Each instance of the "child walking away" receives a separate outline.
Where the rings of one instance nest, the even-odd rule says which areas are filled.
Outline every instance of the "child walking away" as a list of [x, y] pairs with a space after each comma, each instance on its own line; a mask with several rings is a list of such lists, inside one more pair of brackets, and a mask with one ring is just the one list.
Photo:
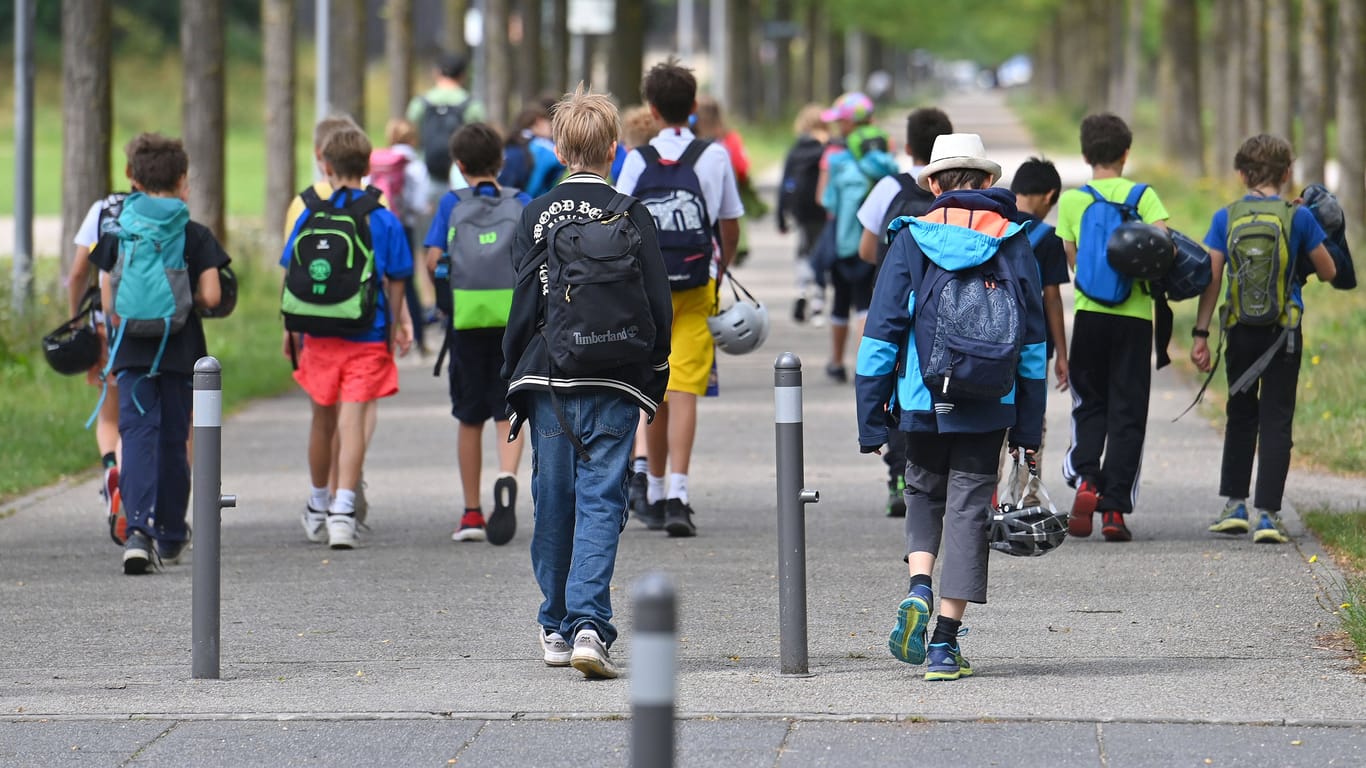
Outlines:
[[[417, 141], [417, 131], [411, 123], [404, 119], [390, 119], [386, 125], [385, 134], [388, 147], [373, 149], [370, 159], [370, 183], [380, 190], [387, 206], [401, 220], [411, 249], [415, 244], [414, 234], [418, 225], [431, 210], [429, 203], [429, 178], [414, 146]], [[415, 276], [405, 284], [405, 303], [415, 346], [424, 357], [428, 351], [425, 339], [425, 315]]]
[[[451, 137], [450, 152], [454, 162], [471, 187], [443, 194], [426, 243], [441, 242], [444, 248], [428, 247], [428, 270], [450, 286], [449, 374], [452, 415], [459, 421], [458, 458], [465, 507], [452, 541], [487, 541], [502, 546], [514, 537], [516, 526], [517, 473], [523, 442], [509, 437], [506, 381], [499, 374], [504, 362], [502, 343], [516, 281], [513, 264], [513, 239], [524, 208], [531, 198], [517, 189], [499, 186], [495, 180], [503, 159], [503, 146], [497, 131], [483, 123], [472, 123], [461, 128]], [[497, 433], [500, 473], [493, 486], [494, 506], [486, 525], [480, 500], [483, 425], [492, 418]]]
[[[1333, 259], [1324, 243], [1326, 236], [1311, 211], [1278, 197], [1290, 176], [1293, 159], [1291, 144], [1282, 138], [1263, 134], [1247, 139], [1235, 155], [1234, 166], [1248, 194], [1215, 213], [1204, 241], [1211, 253], [1212, 282], [1200, 298], [1190, 358], [1200, 370], [1210, 372], [1219, 362], [1211, 359], [1208, 340], [1214, 307], [1218, 301], [1225, 264], [1229, 267], [1225, 303], [1220, 312], [1229, 390], [1219, 493], [1228, 500], [1210, 531], [1235, 536], [1247, 533], [1253, 519], [1252, 540], [1258, 543], [1284, 543], [1288, 541], [1279, 517], [1292, 447], [1292, 426], [1303, 343], [1300, 324], [1304, 308], [1301, 288], [1311, 273], [1328, 283], [1337, 275]], [[1250, 519], [1247, 508], [1254, 455], [1259, 466], [1254, 501], [1255, 517]]]
[[[371, 423], [378, 399], [396, 394], [399, 386], [393, 351], [406, 352], [411, 340], [394, 315], [403, 305], [404, 282], [412, 275], [412, 255], [400, 220], [380, 204], [378, 189], [361, 189], [361, 179], [367, 174], [371, 147], [364, 133], [355, 127], [344, 127], [330, 134], [320, 150], [324, 173], [333, 193], [324, 200], [311, 188], [302, 192], [307, 208], [296, 220], [279, 262], [286, 270], [281, 302], [285, 323], [282, 352], [296, 364], [294, 378], [313, 401], [308, 450], [311, 489], [301, 520], [308, 541], [327, 542], [332, 549], [350, 549], [357, 545], [356, 501], [366, 452], [367, 422]], [[336, 492], [329, 502], [329, 476], [334, 436], [338, 444]]]
[[513, 438], [528, 419], [533, 452], [532, 495], [535, 510], [531, 554], [533, 569], [543, 597], [538, 616], [540, 648], [548, 666], [572, 666], [591, 679], [618, 677], [608, 651], [618, 635], [612, 619], [610, 588], [620, 533], [627, 516], [627, 464], [641, 411], [653, 416], [668, 383], [671, 310], [669, 285], [649, 212], [636, 200], [614, 191], [607, 180], [620, 128], [617, 110], [608, 96], [585, 92], [582, 85], [555, 108], [552, 127], [557, 152], [570, 171], [566, 179], [525, 208], [512, 249], [518, 278], [503, 346]]
[[[1040, 442], [1044, 407], [1045, 327], [1037, 269], [1027, 236], [1027, 226], [1010, 221], [1017, 214], [1011, 191], [990, 187], [1002, 170], [988, 158], [977, 134], [948, 134], [936, 140], [930, 160], [917, 181], [938, 196], [931, 210], [920, 218], [902, 218], [893, 223], [894, 238], [878, 280], [860, 348], [856, 373], [860, 450], [865, 453], [879, 452], [888, 439], [887, 410], [892, 408], [899, 429], [908, 433], [906, 547], [911, 589], [900, 603], [888, 646], [895, 657], [910, 664], [928, 663], [926, 681], [954, 680], [974, 674], [957, 641], [967, 602], [986, 602], [989, 545], [987, 527], [1002, 441], [1007, 438], [1012, 454], [1033, 454]], [[931, 575], [942, 548], [939, 618], [927, 648], [926, 635], [935, 599]]]
[[826, 224], [827, 216], [818, 199], [817, 190], [821, 160], [830, 137], [820, 116], [824, 109], [818, 104], [809, 104], [801, 110], [794, 124], [797, 139], [788, 152], [785, 160], [777, 207], [777, 222], [779, 233], [789, 233], [789, 216], [797, 227], [796, 272], [796, 284], [798, 295], [793, 307], [793, 318], [798, 322], [805, 322], [808, 314], [808, 305], [814, 298], [815, 276], [811, 261], [811, 253]]
[[109, 360], [103, 373], [118, 380], [119, 426], [124, 458], [118, 488], [126, 518], [126, 539], [122, 558], [125, 575], [147, 574], [154, 562], [177, 563], [191, 535], [186, 522], [190, 485], [187, 444], [192, 403], [192, 378], [195, 361], [208, 354], [199, 312], [216, 308], [222, 296], [218, 270], [230, 261], [207, 228], [191, 220], [184, 200], [188, 159], [180, 141], [146, 133], [130, 143], [129, 166], [138, 191], [124, 199], [116, 231], [102, 235], [90, 256], [91, 263], [111, 276], [102, 283], [102, 303], [112, 327]]
[[1125, 520], [1136, 505], [1150, 394], [1153, 345], [1153, 300], [1147, 283], [1122, 276], [1109, 265], [1107, 246], [1109, 237], [1124, 221], [1137, 219], [1165, 230], [1168, 214], [1155, 190], [1122, 177], [1132, 141], [1132, 134], [1122, 119], [1109, 113], [1085, 117], [1080, 129], [1082, 153], [1094, 171], [1092, 181], [1082, 189], [1066, 191], [1059, 199], [1057, 234], [1076, 273], [1075, 312], [1069, 362], [1069, 379], [1073, 394], [1072, 442], [1063, 464], [1064, 478], [1077, 491], [1068, 521], [1070, 535], [1084, 537], [1091, 535], [1093, 513], [1102, 512], [1102, 533], [1107, 541], [1124, 542], [1133, 538]]

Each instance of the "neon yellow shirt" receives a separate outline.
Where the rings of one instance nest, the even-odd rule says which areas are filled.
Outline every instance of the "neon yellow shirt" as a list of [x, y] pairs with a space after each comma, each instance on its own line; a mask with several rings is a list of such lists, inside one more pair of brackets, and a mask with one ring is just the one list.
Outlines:
[[[1146, 283], [1137, 281], [1127, 301], [1115, 306], [1108, 306], [1092, 299], [1079, 290], [1075, 291], [1075, 310], [1097, 312], [1152, 321], [1152, 302]], [[1058, 211], [1057, 236], [1064, 241], [1076, 244], [1083, 214], [1088, 206], [1096, 202], [1090, 194], [1080, 189], [1064, 191], [1059, 200]], [[1122, 177], [1092, 180], [1089, 184], [1106, 199], [1119, 203], [1126, 199], [1135, 182]], [[1156, 191], [1150, 187], [1139, 200], [1138, 213], [1145, 223], [1164, 221], [1170, 217]]]
[[[301, 195], [296, 195], [291, 202], [286, 214], [284, 225], [284, 237], [287, 243], [293, 232], [294, 226], [304, 211], [306, 207]], [[326, 200], [330, 199], [334, 191], [326, 181], [317, 181], [311, 187], [321, 199]], [[387, 198], [381, 194], [380, 201], [387, 209], [388, 205]]]

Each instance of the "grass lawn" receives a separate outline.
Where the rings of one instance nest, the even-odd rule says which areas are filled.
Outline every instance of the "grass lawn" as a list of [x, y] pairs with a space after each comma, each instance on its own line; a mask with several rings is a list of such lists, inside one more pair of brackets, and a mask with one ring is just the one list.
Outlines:
[[[66, 303], [59, 285], [56, 259], [47, 258], [37, 261], [35, 312], [23, 320], [9, 315], [9, 258], [0, 259], [0, 373], [0, 487], [0, 502], [60, 478], [92, 469], [99, 462], [93, 432], [83, 429], [98, 397], [98, 389], [87, 385], [84, 376], [67, 377], [56, 374], [46, 365], [39, 343], [41, 336], [66, 318]], [[289, 366], [279, 353], [279, 273], [256, 252], [241, 246], [234, 252], [233, 266], [240, 283], [239, 306], [230, 318], [205, 322], [209, 351], [221, 360], [225, 369], [224, 404], [230, 409], [252, 398], [280, 393], [291, 385]]]
[[[1350, 292], [1337, 291], [1313, 278], [1303, 291], [1306, 308], [1303, 323], [1305, 348], [1299, 382], [1295, 420], [1295, 462], [1342, 473], [1366, 475], [1366, 392], [1355, 355], [1366, 346], [1366, 288]], [[1132, 126], [1135, 136], [1128, 176], [1149, 183], [1157, 190], [1170, 214], [1169, 226], [1202, 241], [1214, 211], [1243, 194], [1231, 170], [1219, 177], [1191, 179], [1163, 161], [1157, 138], [1157, 105], [1151, 100], [1139, 104]], [[1077, 130], [1084, 112], [1016, 97], [1010, 102], [1044, 151], [1072, 154], [1079, 153]], [[1184, 359], [1197, 304], [1194, 299], [1172, 305], [1176, 316], [1172, 359]], [[1215, 375], [1201, 413], [1221, 428], [1227, 381], [1222, 372]], [[1350, 232], [1361, 243], [1366, 243], [1366, 228]], [[1221, 161], [1221, 167], [1231, 166], [1231, 161]], [[1194, 367], [1185, 365], [1194, 377]]]
[[[1315, 511], [1304, 514], [1305, 524], [1315, 532], [1345, 573], [1344, 581], [1333, 585], [1334, 594], [1328, 596], [1334, 603], [1330, 607], [1343, 623], [1344, 629], [1358, 649], [1358, 654], [1366, 654], [1366, 564], [1366, 511], [1358, 510], [1350, 512]], [[1366, 665], [1366, 655], [1359, 655], [1357, 662]]]

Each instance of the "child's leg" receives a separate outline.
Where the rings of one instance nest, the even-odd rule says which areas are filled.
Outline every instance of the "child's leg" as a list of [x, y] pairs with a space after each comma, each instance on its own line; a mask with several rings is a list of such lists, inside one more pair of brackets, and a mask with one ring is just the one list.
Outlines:
[[697, 413], [698, 397], [692, 392], [669, 392], [670, 404], [667, 421], [667, 455], [671, 474], [688, 475], [690, 468], [690, 460], [694, 445], [697, 425]]
[[1152, 326], [1150, 322], [1134, 318], [1112, 317], [1110, 371], [1106, 420], [1108, 429], [1100, 484], [1101, 498], [1096, 506], [1098, 512], [1113, 511], [1129, 514], [1136, 504], [1148, 413], [1152, 368]]
[[525, 441], [520, 433], [514, 441], [509, 442], [508, 437], [510, 433], [510, 421], [506, 420], [495, 421], [495, 428], [498, 441], [498, 447], [499, 463], [501, 472], [515, 475], [518, 471]]
[[161, 399], [161, 419], [158, 450], [158, 469], [155, 525], [157, 541], [166, 542], [186, 541], [189, 537], [186, 521], [190, 490], [190, 470], [187, 458], [187, 440], [189, 435], [193, 392], [192, 380], [190, 376], [162, 372], [156, 379]]
[[336, 463], [334, 459], [334, 449], [339, 446], [337, 433], [338, 405], [324, 406], [312, 401], [312, 418], [309, 437], [308, 456], [311, 483], [313, 487], [324, 487], [335, 488], [331, 476]]
[[[1250, 492], [1253, 460], [1257, 450], [1259, 418], [1259, 382], [1254, 382], [1252, 387], [1240, 393], [1230, 393], [1226, 402], [1226, 422], [1219, 495], [1235, 499], [1248, 499]], [[1266, 335], [1253, 328], [1234, 326], [1227, 331], [1224, 359], [1229, 384], [1239, 378], [1265, 349]]]
[[365, 426], [376, 406], [375, 400], [362, 403], [352, 402], [341, 402], [337, 410], [336, 429], [340, 445], [338, 468], [338, 492], [345, 491], [355, 492], [358, 486], [366, 452], [365, 433]]
[[[526, 427], [532, 447], [532, 468], [531, 491], [535, 511], [531, 547], [531, 558], [534, 574], [543, 597], [537, 620], [547, 632], [560, 632], [571, 644], [574, 639], [566, 623], [565, 590], [572, 561], [576, 514], [574, 480], [575, 455], [573, 445], [558, 428], [558, 421], [548, 393], [535, 391], [531, 396], [533, 412]], [[574, 412], [565, 401], [569, 396], [557, 396], [568, 420]]]
[[999, 476], [999, 453], [1005, 434], [1001, 430], [988, 433], [962, 433], [953, 435], [949, 458], [950, 468], [947, 484], [940, 591], [943, 597], [940, 612], [954, 619], [961, 618], [965, 601], [985, 603], [987, 591], [987, 570], [989, 547], [987, 528], [989, 507]]
[[483, 424], [473, 424], [461, 422], [458, 428], [458, 462], [465, 509], [473, 509], [480, 508], [480, 489], [482, 461], [482, 438]]
[[1076, 313], [1069, 355], [1071, 388], [1073, 401], [1072, 416], [1072, 442], [1064, 461], [1064, 478], [1075, 488], [1083, 478], [1099, 479], [1102, 453], [1106, 446], [1109, 382], [1109, 315], [1083, 311]]
[[640, 424], [645, 435], [647, 464], [647, 503], [651, 505], [665, 500], [667, 493], [667, 488], [665, 475], [668, 469], [669, 451], [669, 435], [670, 403], [675, 393], [669, 393], [670, 399], [660, 403], [652, 422]]
[[943, 531], [950, 439], [934, 433], [907, 434], [906, 495], [905, 534], [910, 585], [907, 596], [899, 602], [894, 627], [889, 638], [889, 649], [895, 658], [911, 664], [922, 664], [926, 657], [926, 632], [933, 607], [932, 572], [939, 553]]
[[125, 463], [120, 474], [120, 493], [124, 512], [127, 518], [127, 531], [130, 535], [136, 531], [154, 539], [152, 519], [156, 503], [161, 417], [161, 398], [156, 378], [147, 378], [144, 370], [124, 370], [119, 373], [119, 427], [125, 455]]
[[1256, 509], [1268, 512], [1279, 512], [1289, 469], [1292, 444], [1292, 429], [1297, 393], [1297, 383], [1301, 362], [1302, 337], [1298, 328], [1291, 339], [1296, 348], [1292, 354], [1283, 350], [1275, 356], [1262, 375], [1259, 410], [1258, 470], [1254, 502]]
[[116, 378], [111, 375], [108, 379], [109, 389], [99, 411], [95, 428], [97, 447], [102, 456], [112, 453], [116, 453], [119, 449], [119, 398]]

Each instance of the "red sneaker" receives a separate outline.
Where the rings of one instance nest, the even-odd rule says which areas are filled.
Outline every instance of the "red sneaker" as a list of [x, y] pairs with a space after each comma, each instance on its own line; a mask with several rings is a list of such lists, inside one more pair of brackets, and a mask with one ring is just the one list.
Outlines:
[[1092, 517], [1099, 499], [1099, 493], [1094, 483], [1087, 479], [1083, 479], [1078, 486], [1068, 521], [1068, 531], [1071, 536], [1084, 538], [1090, 536], [1092, 532]]
[[1102, 534], [1107, 541], [1114, 542], [1127, 542], [1132, 540], [1132, 535], [1125, 522], [1124, 515], [1117, 511], [1110, 510], [1102, 513]]
[[106, 505], [106, 516], [111, 537], [118, 546], [123, 546], [126, 541], [126, 518], [123, 513], [119, 488], [119, 471], [116, 465], [105, 470], [103, 486], [100, 490]]
[[485, 524], [485, 519], [480, 510], [476, 509], [471, 509], [464, 512], [459, 528], [452, 535], [452, 540], [457, 542], [466, 541], [486, 541]]

